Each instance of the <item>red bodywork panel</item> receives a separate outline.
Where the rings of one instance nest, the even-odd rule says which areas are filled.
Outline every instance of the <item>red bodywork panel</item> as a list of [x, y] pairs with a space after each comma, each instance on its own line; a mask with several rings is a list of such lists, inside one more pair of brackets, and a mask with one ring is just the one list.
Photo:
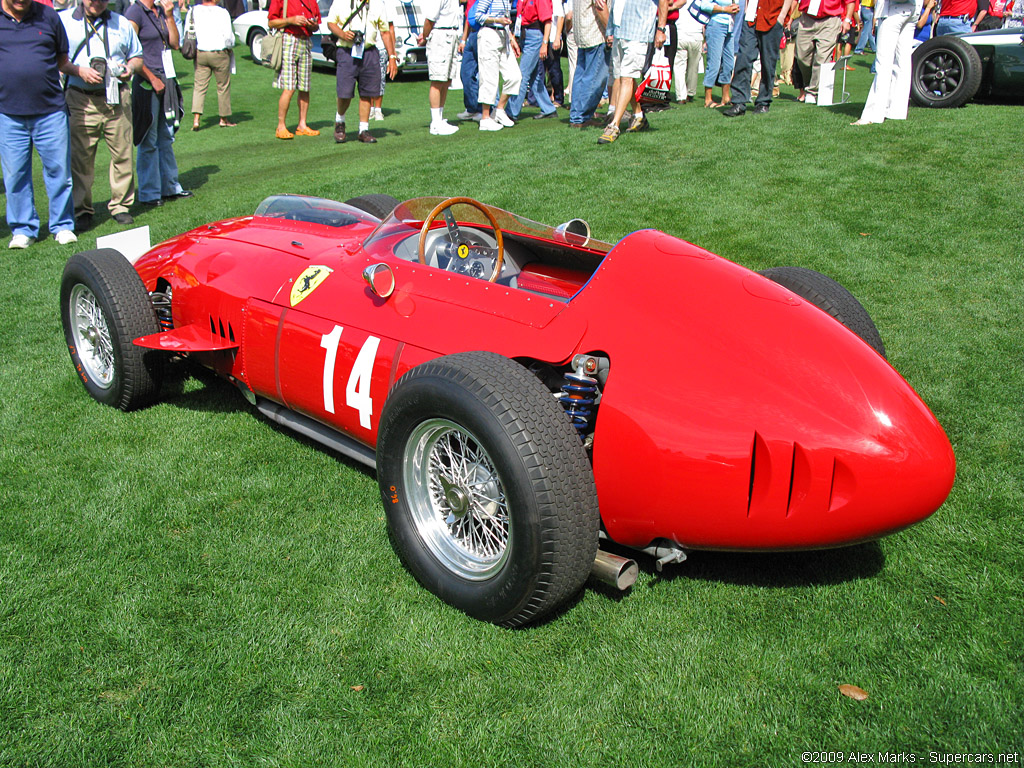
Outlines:
[[[682, 240], [654, 231], [638, 231], [619, 242], [592, 273], [537, 262], [524, 265], [515, 288], [397, 258], [398, 238], [374, 238], [369, 253], [362, 246], [379, 222], [355, 210], [356, 223], [344, 227], [253, 217], [212, 224], [159, 245], [135, 264], [149, 290], [172, 287], [174, 331], [137, 341], [143, 345], [197, 352], [197, 359], [263, 396], [341, 431], [372, 449], [383, 404], [394, 381], [410, 368], [440, 355], [479, 349], [562, 366], [577, 353], [599, 353], [611, 361], [597, 414], [592, 457], [602, 521], [612, 540], [640, 547], [662, 537], [688, 548], [771, 550], [828, 547], [875, 538], [924, 519], [942, 504], [952, 485], [956, 463], [946, 435], [922, 400], [889, 364], [849, 329], [772, 281]], [[376, 296], [360, 277], [365, 266], [388, 263], [397, 283], [387, 299]], [[572, 247], [539, 238], [538, 246]]]

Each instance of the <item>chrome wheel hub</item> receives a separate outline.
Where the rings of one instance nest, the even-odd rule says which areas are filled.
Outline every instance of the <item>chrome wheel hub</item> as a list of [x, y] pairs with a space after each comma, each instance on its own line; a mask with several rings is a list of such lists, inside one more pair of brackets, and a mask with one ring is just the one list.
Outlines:
[[73, 340], [77, 349], [79, 359], [93, 383], [103, 389], [109, 388], [113, 382], [115, 371], [115, 365], [112, 340], [106, 318], [95, 296], [89, 288], [82, 284], [78, 284], [73, 287], [69, 298]]
[[417, 426], [408, 440], [403, 473], [413, 520], [424, 543], [445, 568], [459, 576], [472, 580], [482, 580], [490, 577], [504, 565], [508, 555], [511, 536], [507, 500], [501, 479], [491, 458], [473, 434], [453, 422], [443, 419], [432, 419]]

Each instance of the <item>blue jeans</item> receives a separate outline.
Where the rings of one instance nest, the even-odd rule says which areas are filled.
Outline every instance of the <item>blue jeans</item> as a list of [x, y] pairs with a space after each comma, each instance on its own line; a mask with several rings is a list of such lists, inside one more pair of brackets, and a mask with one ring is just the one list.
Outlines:
[[[521, 80], [519, 93], [509, 99], [506, 112], [511, 119], [517, 119], [525, 102], [527, 93], [540, 64], [539, 52], [543, 42], [543, 30], [527, 28], [524, 33], [520, 64]], [[548, 95], [546, 88], [540, 88], [534, 94], [542, 115], [555, 112], [556, 108]]]
[[477, 58], [477, 30], [470, 28], [463, 52], [460, 75], [463, 86], [463, 94], [465, 110], [472, 113], [476, 113], [481, 111], [478, 101], [479, 78]]
[[739, 23], [740, 31], [740, 52], [736, 59], [732, 83], [731, 100], [734, 105], [745, 106], [750, 99], [751, 81], [754, 63], [759, 57], [761, 64], [761, 83], [755, 105], [771, 106], [774, 75], [780, 52], [780, 45], [783, 35], [783, 26], [777, 22], [768, 32], [761, 32], [741, 19]]
[[869, 45], [872, 52], [876, 51], [876, 44], [875, 35], [873, 29], [874, 9], [862, 5], [860, 9], [860, 16], [862, 23], [862, 28], [853, 52], [859, 54], [863, 54]]
[[38, 239], [40, 228], [40, 220], [35, 207], [34, 190], [32, 180], [32, 146], [36, 148], [42, 162], [44, 183], [49, 201], [49, 232], [54, 233], [74, 229], [72, 182], [70, 170], [70, 151], [69, 122], [67, 112], [62, 110], [50, 114], [33, 116], [11, 116], [0, 113], [0, 150], [6, 194], [6, 218], [12, 233]]
[[971, 22], [965, 20], [961, 17], [956, 17], [940, 16], [936, 25], [934, 36], [947, 35], [951, 35], [960, 36], [971, 32]]
[[573, 83], [572, 98], [570, 109], [570, 123], [579, 124], [593, 118], [598, 107], [606, 86], [611, 50], [603, 43], [596, 46], [578, 49]]
[[181, 192], [182, 188], [178, 180], [178, 170], [173, 149], [174, 139], [172, 125], [164, 115], [162, 107], [163, 99], [154, 93], [151, 97], [152, 124], [137, 149], [138, 198], [140, 202], [153, 202], [163, 197], [174, 195]]
[[707, 64], [703, 83], [705, 88], [713, 88], [716, 84], [723, 85], [731, 82], [734, 62], [733, 37], [732, 29], [723, 24], [713, 20], [706, 25]]

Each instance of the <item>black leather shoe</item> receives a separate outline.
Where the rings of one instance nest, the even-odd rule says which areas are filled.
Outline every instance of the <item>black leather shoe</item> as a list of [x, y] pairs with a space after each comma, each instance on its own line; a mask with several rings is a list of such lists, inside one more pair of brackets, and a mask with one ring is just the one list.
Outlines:
[[75, 231], [82, 232], [91, 229], [93, 225], [93, 215], [86, 213], [77, 217], [75, 223]]
[[769, 112], [770, 104], [762, 104], [754, 106], [753, 114], [764, 114]]
[[728, 108], [723, 111], [722, 114], [727, 117], [732, 117], [741, 116], [745, 114], [746, 110], [744, 106], [738, 104], [734, 104]]
[[134, 219], [131, 214], [122, 211], [121, 213], [113, 214], [112, 218], [117, 224], [125, 226], [130, 225], [134, 223]]
[[553, 111], [554, 112], [544, 113], [538, 114], [533, 117], [533, 119], [537, 120], [549, 118], [555, 116], [557, 112]]
[[336, 143], [344, 143], [346, 140], [346, 123], [335, 123], [334, 130], [334, 139]]
[[194, 191], [184, 189], [179, 192], [174, 194], [164, 196], [163, 199], [165, 200], [169, 200], [185, 198], [190, 198], [194, 196]]
[[368, 131], [360, 131], [357, 137], [359, 142], [366, 143], [377, 143], [377, 139], [372, 136]]
[[164, 205], [163, 199], [155, 199], [157, 200], [145, 201], [139, 201], [143, 206], [150, 207], [160, 207]]

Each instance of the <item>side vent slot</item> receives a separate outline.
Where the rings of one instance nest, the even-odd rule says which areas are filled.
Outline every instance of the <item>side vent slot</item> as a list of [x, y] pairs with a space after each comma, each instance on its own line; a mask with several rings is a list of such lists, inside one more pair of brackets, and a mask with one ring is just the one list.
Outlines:
[[750, 517], [752, 512], [762, 505], [768, 494], [771, 480], [771, 459], [767, 444], [764, 439], [759, 433], [755, 432], [753, 438], [751, 452], [747, 516]]
[[810, 459], [805, 449], [797, 443], [793, 444], [793, 449], [789, 489], [786, 511], [787, 519], [803, 503], [809, 492], [811, 481], [811, 466]]

